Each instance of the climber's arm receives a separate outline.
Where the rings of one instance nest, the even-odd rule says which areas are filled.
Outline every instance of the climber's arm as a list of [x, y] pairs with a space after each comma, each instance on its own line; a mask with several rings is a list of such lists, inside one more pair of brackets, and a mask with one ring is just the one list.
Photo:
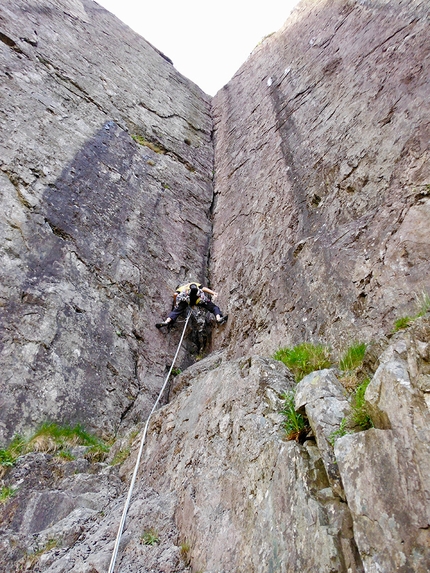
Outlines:
[[206, 287], [203, 287], [201, 290], [206, 293], [212, 295], [210, 296], [217, 297], [218, 295], [218, 293]]

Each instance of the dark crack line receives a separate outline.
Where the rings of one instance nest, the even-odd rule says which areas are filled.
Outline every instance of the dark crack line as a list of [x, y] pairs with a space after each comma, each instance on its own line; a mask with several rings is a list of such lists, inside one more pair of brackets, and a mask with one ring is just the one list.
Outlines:
[[230, 172], [227, 176], [228, 179], [237, 171], [251, 159], [248, 158], [246, 159]]
[[[81, 98], [94, 105], [104, 114], [107, 115], [105, 110], [101, 104], [100, 104], [91, 97], [85, 89], [80, 86], [77, 82], [70, 77], [65, 74], [65, 72], [53, 64], [42, 56], [37, 56], [38, 61], [46, 67], [50, 76], [55, 80], [59, 80], [61, 84], [65, 88], [76, 96]], [[73, 86], [74, 90], [69, 86]], [[74, 91], [78, 89], [78, 92]]]
[[404, 30], [412, 25], [415, 25], [416, 20], [413, 20], [413, 21], [407, 24], [396, 31], [383, 41], [367, 53], [361, 57], [360, 61], [359, 62], [356, 67], [358, 68], [365, 59], [367, 58], [386, 43], [391, 40], [395, 36], [400, 33]]
[[158, 117], [162, 119], [172, 119], [177, 118], [185, 122], [192, 129], [197, 132], [205, 133], [206, 134], [207, 133], [204, 129], [197, 127], [191, 123], [186, 119], [180, 115], [175, 113], [166, 115], [164, 115], [160, 113], [146, 105], [142, 102], [139, 102], [139, 106], [145, 109], [149, 112], [152, 113]]

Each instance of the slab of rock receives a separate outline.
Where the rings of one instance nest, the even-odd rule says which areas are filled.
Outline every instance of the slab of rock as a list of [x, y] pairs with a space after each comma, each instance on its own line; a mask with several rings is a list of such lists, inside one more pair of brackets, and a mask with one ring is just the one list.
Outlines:
[[355, 538], [366, 572], [373, 573], [388, 573], [394, 571], [426, 572], [430, 566], [428, 522], [428, 502], [424, 491], [417, 490], [415, 486], [416, 466], [404, 459], [405, 452], [392, 430], [371, 429], [365, 432], [346, 436], [336, 441], [335, 451], [346, 494], [348, 505], [353, 517]]
[[[181, 334], [175, 330], [168, 337], [153, 327], [170, 310], [173, 290], [183, 279], [197, 276], [202, 281], [206, 278], [212, 192], [213, 150], [211, 136], [210, 98], [176, 71], [168, 59], [107, 11], [90, 0], [44, 0], [40, 2], [5, 0], [0, 7], [1, 114], [0, 119], [0, 259], [0, 333], [0, 445], [16, 432], [31, 431], [40, 421], [80, 422], [105, 435], [113, 435], [121, 425], [131, 425], [149, 412]], [[192, 340], [179, 356], [179, 364], [187, 365], [196, 346]]]
[[343, 500], [345, 497], [332, 443], [333, 432], [339, 429], [342, 422], [352, 411], [346, 390], [338, 380], [333, 369], [327, 369], [310, 373], [298, 383], [295, 395], [295, 405], [297, 410], [303, 410], [309, 421], [332, 488], [334, 493]]
[[[280, 394], [293, 386], [293, 379], [282, 363], [255, 357], [226, 362], [220, 354], [192, 366], [184, 375], [188, 381], [172, 403], [161, 410], [151, 425], [151, 434], [142, 465], [138, 497], [149, 486], [158, 491], [161, 501], [166, 492], [176, 492], [175, 518], [181, 541], [189, 543], [189, 556], [193, 570], [250, 572], [305, 570], [334, 571], [361, 571], [359, 558], [356, 554], [348, 509], [332, 492], [316, 446], [309, 444], [305, 447], [292, 442], [284, 443], [281, 427], [282, 419], [278, 412], [281, 405]], [[130, 569], [138, 547], [136, 539], [131, 539], [124, 549], [121, 566]], [[132, 506], [129, 521], [130, 532], [134, 530], [141, 516]]]
[[15, 494], [0, 505], [1, 528], [0, 533], [0, 546], [2, 555], [0, 566], [1, 573], [24, 570], [44, 571], [55, 561], [61, 551], [72, 546], [81, 538], [84, 531], [92, 526], [100, 518], [122, 491], [122, 484], [118, 476], [118, 468], [102, 463], [92, 463], [83, 456], [87, 448], [75, 448], [76, 460], [66, 461], [60, 457], [51, 454], [37, 453], [28, 454], [19, 459], [16, 466], [8, 472], [2, 483], [13, 489]]
[[415, 294], [429, 289], [429, 195], [430, 172], [428, 123], [430, 78], [429, 67], [428, 4], [419, 0], [404, 1], [312, 0], [301, 2], [281, 30], [260, 43], [230, 82], [214, 97], [215, 153], [215, 201], [211, 275], [230, 314], [229, 323], [215, 341], [215, 348], [228, 347], [233, 356], [248, 351], [270, 354], [279, 347], [309, 341], [329, 341], [335, 349], [343, 349], [354, 339], [369, 341], [390, 330], [398, 315], [415, 313]]

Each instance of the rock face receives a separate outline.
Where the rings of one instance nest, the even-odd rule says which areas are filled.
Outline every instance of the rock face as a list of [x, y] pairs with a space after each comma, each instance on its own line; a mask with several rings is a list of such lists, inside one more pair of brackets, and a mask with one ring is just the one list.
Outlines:
[[429, 150], [428, 113], [429, 69], [428, 6], [424, 2], [324, 0], [302, 2], [280, 31], [259, 45], [231, 81], [214, 97], [215, 157], [215, 183], [214, 236], [211, 251], [211, 275], [232, 315], [228, 330], [216, 346], [227, 346], [232, 354], [239, 355], [245, 351], [271, 352], [278, 347], [307, 340], [330, 342], [336, 349], [357, 337], [366, 341], [392, 327], [395, 317], [413, 312], [416, 295], [429, 288]]
[[35, 453], [22, 458], [8, 476], [8, 483], [12, 483], [16, 493], [6, 505], [0, 506], [2, 529], [0, 536], [0, 546], [2, 554], [0, 569], [1, 573], [9, 573], [13, 571], [36, 570], [45, 571], [57, 560], [59, 552], [74, 545], [89, 530], [96, 524], [122, 491], [123, 485], [117, 474], [117, 468], [103, 464], [91, 464], [77, 448], [74, 452], [76, 459], [72, 461], [66, 461], [51, 454]]
[[168, 60], [113, 16], [89, 0], [29, 2], [5, 1], [0, 8], [1, 99], [2, 103], [0, 168], [1, 216], [1, 360], [0, 439], [1, 443], [15, 432], [28, 430], [44, 419], [74, 423], [78, 421], [111, 435], [125, 418], [131, 422], [150, 410], [179, 335], [166, 338], [152, 327], [170, 309], [172, 292], [185, 277], [206, 275], [212, 189], [212, 157], [210, 99], [189, 81], [179, 75]]
[[[107, 571], [146, 419], [169, 368], [180, 337], [180, 328], [161, 333], [153, 326], [171, 307], [170, 293], [182, 279], [211, 280], [230, 321], [211, 334], [203, 313], [193, 318], [177, 363], [184, 371], [173, 380], [152, 420], [118, 554], [117, 572], [140, 573], [394, 573], [426, 573], [430, 568], [430, 434], [430, 319], [424, 308], [417, 319], [416, 296], [428, 306], [430, 177], [428, 157], [429, 9], [423, 1], [304, 0], [282, 30], [262, 43], [213, 102], [216, 141], [214, 199], [211, 99], [178, 73], [167, 58], [91, 0], [5, 0], [0, 7], [1, 111], [0, 187], [1, 277], [0, 445], [45, 421], [83, 425], [114, 441], [107, 459], [95, 461], [86, 446], [75, 446], [62, 457], [46, 450], [23, 454], [13, 466], [0, 448], [0, 573], [101, 573]], [[341, 350], [353, 338], [372, 342], [366, 399], [375, 428], [341, 437], [333, 444], [332, 436], [352, 408], [334, 368], [309, 374], [297, 387], [286, 366], [267, 357], [275, 348], [297, 342], [319, 340]], [[282, 394], [295, 388], [296, 408], [307, 414], [312, 431], [303, 444], [285, 441]], [[393, 335], [393, 320], [409, 313], [411, 326]]]
[[314, 372], [305, 377], [298, 385], [295, 395], [295, 403], [297, 411], [304, 409], [311, 426], [331, 487], [337, 496], [344, 500], [345, 498], [331, 439], [332, 434], [337, 430], [344, 419], [350, 414], [351, 408], [346, 390], [338, 380], [333, 370], [323, 370]]
[[[118, 566], [120, 571], [138, 571], [136, 564], [145, 562], [148, 571], [204, 571], [208, 573], [235, 571], [239, 573], [251, 571], [363, 571], [352, 534], [350, 513], [346, 505], [332, 493], [317, 447], [311, 441], [305, 446], [283, 441], [279, 394], [294, 385], [291, 375], [281, 363], [258, 357], [226, 361], [224, 355], [215, 355], [189, 368], [176, 382], [182, 389], [175, 400], [157, 413], [152, 422], [122, 543]], [[35, 569], [46, 573], [107, 571], [124, 498], [120, 497], [106, 508], [104, 517], [93, 511], [93, 521], [75, 511], [82, 530], [72, 549], [64, 531], [57, 527], [57, 546], [45, 553]], [[69, 492], [57, 492], [57, 497], [68, 499], [70, 506], [83, 504], [72, 496], [84, 479], [83, 475], [72, 488], [68, 479]], [[159, 543], [153, 546], [144, 545], [141, 538], [150, 528], [158, 535]], [[122, 467], [120, 475], [126, 479], [132, 473], [137, 443], [131, 457]], [[41, 527], [36, 533], [39, 543], [55, 534], [55, 529]], [[100, 502], [110, 496], [99, 477], [103, 491], [99, 494]], [[22, 535], [25, 526], [12, 522]]]
[[366, 398], [376, 429], [341, 438], [335, 443], [335, 452], [345, 489], [347, 500], [353, 516], [355, 536], [366, 570], [371, 573], [379, 571], [415, 571], [424, 572], [430, 570], [430, 430], [429, 423], [430, 383], [430, 319], [417, 321], [406, 335], [401, 335], [392, 343], [381, 357], [381, 363], [366, 391]]

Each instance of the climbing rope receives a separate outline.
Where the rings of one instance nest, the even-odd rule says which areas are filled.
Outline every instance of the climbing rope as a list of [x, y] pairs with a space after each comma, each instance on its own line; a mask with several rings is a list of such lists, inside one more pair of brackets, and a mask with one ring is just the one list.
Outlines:
[[150, 420], [160, 400], [166, 386], [179, 352], [185, 333], [188, 322], [192, 312], [188, 311], [182, 334], [174, 358], [167, 376], [147, 420], [141, 442], [133, 474], [119, 527], [111, 560], [108, 573], [114, 573], [114, 570], [120, 543], [132, 494], [136, 479], [145, 441]]

